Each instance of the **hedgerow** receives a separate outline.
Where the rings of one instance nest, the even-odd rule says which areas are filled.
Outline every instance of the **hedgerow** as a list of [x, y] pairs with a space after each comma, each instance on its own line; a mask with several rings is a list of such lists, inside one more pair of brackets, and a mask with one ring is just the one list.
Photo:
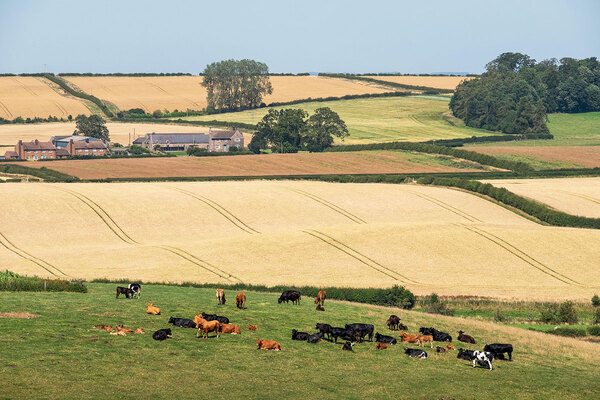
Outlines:
[[72, 95], [76, 97], [85, 99], [92, 102], [98, 106], [107, 117], [113, 117], [114, 115], [108, 108], [101, 100], [94, 96], [74, 89], [67, 84], [65, 80], [53, 74], [47, 73], [42, 75], [42, 76], [58, 85], [67, 92]]
[[385, 81], [366, 77], [353, 74], [339, 74], [323, 73], [319, 73], [319, 76], [323, 76], [328, 77], [349, 79], [368, 82], [386, 86], [390, 87], [406, 89], [413, 90], [419, 90], [424, 91], [424, 94], [437, 94], [451, 93], [455, 92], [451, 89], [441, 89], [424, 86], [401, 84], [401, 83]]
[[1, 165], [0, 163], [0, 172], [11, 174], [18, 174], [34, 176], [45, 180], [51, 182], [71, 182], [78, 181], [79, 178], [56, 171], [45, 167], [37, 168], [33, 168], [18, 164], [9, 164]]
[[81, 283], [57, 279], [44, 279], [37, 277], [31, 277], [23, 276], [7, 270], [5, 271], [0, 271], [0, 291], [38, 291], [61, 292], [75, 292], [86, 293], [88, 289]]

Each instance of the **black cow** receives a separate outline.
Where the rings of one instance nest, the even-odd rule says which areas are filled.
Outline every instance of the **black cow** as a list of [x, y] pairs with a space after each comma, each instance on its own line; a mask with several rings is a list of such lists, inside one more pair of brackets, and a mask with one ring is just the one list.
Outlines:
[[432, 327], [428, 328], [424, 327], [420, 327], [419, 332], [423, 335], [430, 335], [432, 336], [434, 341], [445, 342], [445, 341], [452, 342], [452, 336], [447, 333], [438, 330]]
[[368, 336], [368, 340], [372, 342], [373, 338], [374, 328], [374, 326], [370, 324], [355, 323], [353, 324], [346, 324], [345, 327], [347, 329], [351, 329], [359, 333], [360, 337], [360, 341], [364, 341], [365, 337]]
[[133, 294], [133, 297], [137, 297], [139, 299], [141, 296], [141, 285], [138, 283], [132, 283], [130, 284], [129, 284], [128, 288], [132, 290]]
[[293, 290], [287, 290], [283, 292], [278, 300], [278, 304], [280, 304], [285, 301], [287, 304], [290, 300], [294, 304], [299, 304], [300, 298], [301, 300], [301, 294], [299, 291]]
[[202, 313], [202, 318], [203, 318], [208, 321], [211, 321], [216, 320], [223, 324], [229, 324], [229, 320], [228, 318], [223, 316], [219, 316], [215, 314], [207, 314], [203, 312]]
[[408, 330], [408, 327], [402, 323], [399, 323], [398, 325], [398, 329], [401, 330]]
[[186, 328], [196, 328], [196, 324], [193, 320], [184, 318], [180, 318], [170, 317], [169, 321], [167, 322], [172, 324], [175, 326]]
[[352, 346], [353, 348], [354, 344], [355, 343], [348, 341], [343, 345], [342, 350], [349, 351], [353, 351]]
[[390, 315], [386, 322], [388, 329], [393, 330], [397, 330], [399, 329], [400, 319], [398, 316], [394, 315]]
[[492, 344], [486, 344], [483, 349], [484, 352], [489, 352], [493, 354], [495, 358], [500, 359], [504, 359], [504, 353], [507, 353], [510, 361], [512, 361], [512, 356], [513, 348], [512, 344], [506, 344], [494, 343]]
[[426, 351], [419, 349], [417, 349], [405, 348], [405, 354], [409, 356], [409, 357], [422, 358], [427, 358], [427, 354]]
[[132, 297], [134, 293], [132, 289], [127, 288], [118, 286], [116, 289], [116, 296], [117, 300], [119, 298], [120, 294], [124, 294], [128, 299], [132, 298]]
[[316, 325], [316, 329], [320, 331], [319, 332], [325, 335], [326, 334], [329, 340], [330, 339], [331, 341], [331, 325], [322, 323], [317, 323]]
[[390, 336], [384, 335], [382, 335], [377, 332], [375, 335], [375, 341], [378, 342], [389, 344], [394, 344], [394, 346], [397, 342], [396, 338]]
[[458, 353], [457, 358], [460, 359], [471, 361], [472, 360], [474, 351], [460, 348], [459, 350], [458, 348]]
[[307, 340], [310, 335], [311, 334], [309, 334], [305, 332], [299, 332], [295, 329], [292, 329], [292, 340], [305, 341]]
[[330, 334], [334, 339], [334, 343], [338, 343], [337, 342], [338, 337], [343, 339], [348, 340], [355, 342], [360, 340], [360, 334], [352, 329], [337, 327], [330, 327]]
[[155, 331], [152, 336], [154, 340], [162, 341], [168, 338], [171, 338], [172, 336], [171, 329], [158, 329], [160, 330]]
[[307, 342], [310, 343], [316, 343], [320, 341], [323, 337], [323, 333], [319, 332], [316, 333], [311, 335], [307, 338]]

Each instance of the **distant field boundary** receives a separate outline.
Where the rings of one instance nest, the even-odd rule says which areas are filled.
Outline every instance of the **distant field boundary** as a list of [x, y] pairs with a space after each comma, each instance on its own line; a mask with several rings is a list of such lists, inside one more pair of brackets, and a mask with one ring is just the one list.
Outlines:
[[392, 82], [350, 74], [341, 74], [319, 73], [319, 76], [347, 79], [373, 83], [380, 85], [385, 86], [410, 90], [419, 90], [425, 92], [421, 94], [449, 94], [455, 91], [451, 89], [441, 89], [424, 86], [411, 85], [405, 84], [401, 84], [396, 82]]
[[55, 74], [45, 73], [47, 74], [42, 74], [43, 77], [49, 80], [58, 85], [67, 92], [73, 96], [90, 101], [97, 105], [107, 117], [111, 118], [115, 116], [114, 115], [105, 104], [98, 98], [94, 96], [78, 90], [73, 89], [65, 80], [58, 76], [53, 75]]

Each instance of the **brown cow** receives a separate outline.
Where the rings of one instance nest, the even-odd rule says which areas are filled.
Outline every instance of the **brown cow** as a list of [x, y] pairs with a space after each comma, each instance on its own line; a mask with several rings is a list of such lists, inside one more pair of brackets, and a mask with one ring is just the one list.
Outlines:
[[98, 329], [107, 330], [108, 327], [108, 331], [112, 331], [112, 326], [108, 325], [94, 325], [93, 327], [94, 329]]
[[218, 305], [223, 305], [226, 303], [225, 292], [223, 289], [216, 289], [216, 296], [218, 303]]
[[476, 344], [476, 342], [472, 336], [466, 335], [462, 330], [457, 332], [459, 333], [457, 340], [467, 343], [474, 344]]
[[254, 330], [254, 331], [258, 330], [258, 327], [255, 325], [248, 325], [247, 328], [249, 330]]
[[433, 336], [431, 335], [418, 335], [418, 342], [417, 342], [421, 347], [425, 342], [429, 342], [430, 343], [430, 347], [433, 348]]
[[122, 331], [113, 331], [115, 332], [110, 332], [111, 335], [126, 336], [126, 332]]
[[116, 329], [117, 332], [133, 333], [135, 331], [129, 328], [124, 328], [122, 324], [118, 324], [120, 325], [117, 325], [115, 329]]
[[417, 338], [421, 335], [409, 335], [403, 332], [399, 334], [399, 336], [402, 340], [402, 342], [407, 343], [417, 343], [419, 342], [419, 338]]
[[376, 349], [381, 350], [387, 349], [388, 347], [385, 343], [377, 342], [376, 347]]
[[245, 307], [246, 297], [245, 293], [241, 292], [236, 295], [236, 307], [240, 309], [244, 309]]
[[219, 332], [220, 322], [215, 320], [216, 321], [208, 321], [200, 322], [198, 325], [197, 337], [199, 337], [200, 332], [202, 331], [204, 339], [208, 339], [208, 333], [211, 332], [216, 332], [216, 336], [218, 339], [219, 335]]
[[202, 317], [202, 313], [195, 315], [194, 319], [193, 319], [196, 324], [197, 329], [198, 328], [201, 321], [202, 322], [206, 322], [206, 320]]
[[231, 324], [221, 324], [219, 328], [219, 332], [221, 333], [240, 334], [241, 334], [241, 331], [239, 327], [235, 325]]
[[317, 304], [318, 304], [322, 307], [324, 306], [324, 302], [326, 298], [326, 291], [322, 290], [320, 291], [319, 291], [314, 303]]
[[156, 315], [160, 315], [160, 313], [161, 313], [159, 308], [153, 306], [153, 303], [147, 303], [147, 309], [146, 313], [149, 314]]
[[132, 333], [137, 334], [145, 334], [144, 329], [142, 326], [139, 327]]
[[279, 343], [275, 341], [269, 340], [267, 340], [257, 339], [257, 343], [258, 349], [270, 350], [279, 351], [281, 350], [281, 347]]
[[436, 352], [439, 353], [446, 353], [446, 349], [444, 347], [436, 346]]
[[316, 310], [319, 311], [325, 311], [324, 307], [319, 304], [316, 306]]
[[448, 343], [447, 343], [445, 347], [446, 350], [455, 350], [455, 348], [452, 344]]

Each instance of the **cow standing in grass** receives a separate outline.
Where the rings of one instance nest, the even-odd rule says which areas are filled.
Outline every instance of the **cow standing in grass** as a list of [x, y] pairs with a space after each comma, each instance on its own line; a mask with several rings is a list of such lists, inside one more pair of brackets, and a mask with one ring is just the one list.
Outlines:
[[225, 305], [226, 301], [225, 295], [225, 291], [222, 289], [216, 289], [216, 296], [218, 303], [218, 305]]

